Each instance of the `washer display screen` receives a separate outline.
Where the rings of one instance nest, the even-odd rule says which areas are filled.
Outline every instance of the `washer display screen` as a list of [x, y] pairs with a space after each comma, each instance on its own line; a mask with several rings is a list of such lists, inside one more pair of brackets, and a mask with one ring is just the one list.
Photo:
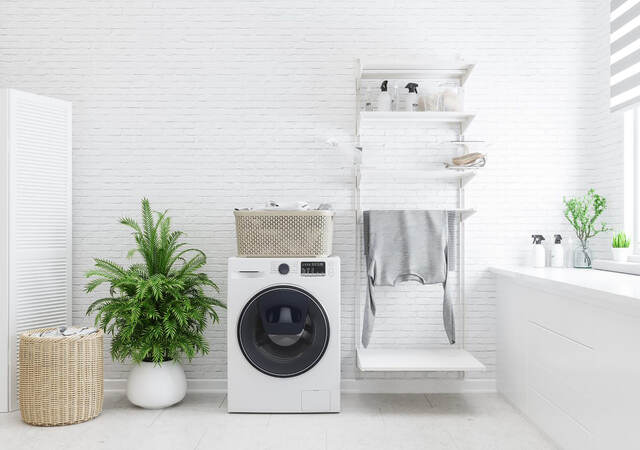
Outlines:
[[312, 276], [324, 276], [326, 272], [326, 263], [323, 261], [306, 262], [304, 260], [301, 264], [301, 272], [300, 270], [301, 275]]
[[250, 299], [242, 311], [238, 323], [238, 341], [243, 354], [251, 365], [265, 374], [276, 377], [291, 377], [299, 375], [311, 369], [323, 357], [329, 341], [329, 323], [322, 305], [308, 292], [295, 286], [285, 285], [277, 285], [263, 290]]

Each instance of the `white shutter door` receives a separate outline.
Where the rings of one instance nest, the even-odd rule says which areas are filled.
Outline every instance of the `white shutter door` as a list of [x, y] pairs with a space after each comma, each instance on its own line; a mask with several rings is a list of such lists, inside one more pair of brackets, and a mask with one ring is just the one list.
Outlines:
[[71, 103], [19, 91], [9, 90], [9, 223], [10, 335], [10, 377], [10, 409], [17, 409], [18, 364], [17, 359], [19, 333], [27, 329], [71, 324], [71, 107]]

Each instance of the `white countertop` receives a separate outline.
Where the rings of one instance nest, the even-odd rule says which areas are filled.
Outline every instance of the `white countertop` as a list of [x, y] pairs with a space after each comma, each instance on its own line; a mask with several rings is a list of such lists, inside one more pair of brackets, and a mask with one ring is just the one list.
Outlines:
[[640, 276], [592, 269], [558, 268], [547, 267], [543, 268], [536, 268], [524, 266], [506, 266], [504, 267], [491, 267], [490, 271], [499, 276], [509, 277], [519, 281], [528, 283], [544, 289], [551, 289], [568, 295], [575, 294], [583, 295], [601, 304], [606, 303], [626, 308], [640, 309]]

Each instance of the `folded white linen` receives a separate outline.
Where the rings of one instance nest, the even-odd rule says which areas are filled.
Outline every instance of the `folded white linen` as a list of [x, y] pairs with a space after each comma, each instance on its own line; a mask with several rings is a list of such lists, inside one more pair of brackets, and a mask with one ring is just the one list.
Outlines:
[[31, 334], [31, 336], [38, 337], [49, 338], [66, 337], [78, 335], [83, 336], [95, 333], [98, 331], [96, 328], [90, 327], [70, 327], [62, 326], [55, 329], [50, 330], [46, 331], [38, 332]]

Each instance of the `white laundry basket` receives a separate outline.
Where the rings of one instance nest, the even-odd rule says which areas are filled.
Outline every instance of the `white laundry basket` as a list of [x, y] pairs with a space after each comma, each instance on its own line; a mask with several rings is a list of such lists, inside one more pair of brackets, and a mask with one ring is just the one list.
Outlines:
[[325, 257], [332, 255], [333, 226], [334, 212], [325, 210], [301, 211], [234, 211], [236, 226], [238, 256], [243, 257]]

